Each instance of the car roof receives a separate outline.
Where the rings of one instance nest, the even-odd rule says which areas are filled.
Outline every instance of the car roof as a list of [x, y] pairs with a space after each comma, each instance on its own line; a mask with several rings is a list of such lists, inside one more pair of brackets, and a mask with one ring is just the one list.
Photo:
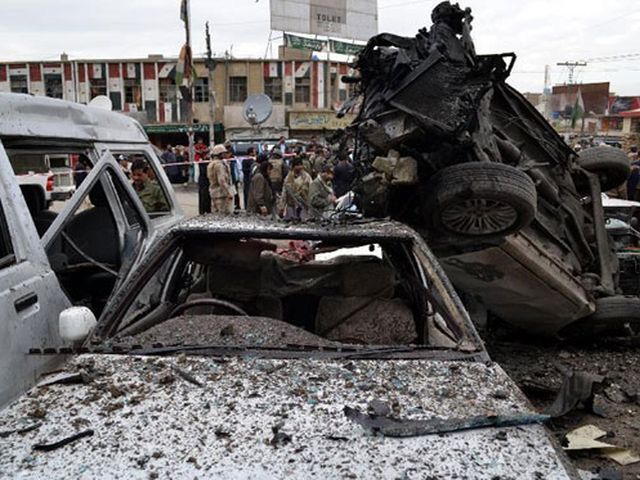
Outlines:
[[344, 221], [319, 221], [289, 222], [245, 214], [225, 215], [210, 214], [191, 218], [181, 221], [170, 229], [173, 234], [197, 234], [204, 233], [218, 236], [291, 239], [356, 240], [365, 242], [398, 241], [416, 240], [420, 237], [415, 231], [403, 224], [391, 220], [359, 219]]
[[0, 136], [59, 138], [89, 141], [144, 143], [148, 142], [148, 137], [139, 123], [133, 119], [122, 114], [63, 100], [40, 96], [35, 96], [23, 94], [0, 93]]

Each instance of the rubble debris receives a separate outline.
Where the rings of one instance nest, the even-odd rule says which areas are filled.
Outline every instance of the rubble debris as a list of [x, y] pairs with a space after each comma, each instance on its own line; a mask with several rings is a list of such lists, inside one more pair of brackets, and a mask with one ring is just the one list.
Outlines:
[[280, 422], [272, 427], [273, 436], [269, 443], [269, 444], [275, 448], [288, 444], [292, 441], [292, 435], [289, 434], [281, 430], [284, 426], [284, 422]]
[[581, 480], [623, 480], [623, 475], [621, 471], [614, 469], [603, 468], [597, 470], [593, 472], [585, 470], [577, 470]]
[[90, 382], [90, 377], [86, 373], [80, 372], [73, 373], [65, 372], [56, 374], [45, 377], [42, 381], [37, 384], [38, 387], [45, 387], [57, 384], [69, 385], [78, 384], [85, 384]]
[[175, 365], [171, 366], [172, 371], [186, 381], [190, 383], [199, 387], [203, 387], [205, 385], [191, 374], [185, 370]]
[[624, 466], [640, 462], [640, 457], [628, 449], [615, 446], [598, 440], [599, 439], [606, 436], [606, 432], [593, 425], [585, 425], [566, 434], [565, 439], [566, 444], [563, 448], [567, 451], [579, 451], [592, 450]]
[[396, 150], [390, 150], [386, 157], [379, 156], [375, 158], [372, 164], [373, 169], [385, 175], [385, 180], [393, 185], [412, 185], [417, 184], [419, 180], [418, 173], [418, 163], [413, 157], [405, 156], [401, 156]]
[[33, 446], [34, 450], [41, 451], [52, 451], [67, 445], [85, 437], [92, 436], [94, 433], [94, 431], [90, 429], [83, 431], [49, 444], [37, 444]]
[[174, 383], [176, 377], [172, 374], [171, 370], [167, 369], [168, 370], [164, 370], [158, 374], [157, 379], [156, 379], [158, 384], [163, 385], [168, 385]]
[[391, 437], [410, 437], [491, 427], [504, 427], [543, 423], [549, 420], [549, 416], [535, 413], [517, 413], [506, 415], [476, 416], [465, 418], [453, 418], [445, 419], [436, 417], [426, 420], [410, 420], [372, 414], [366, 414], [352, 407], [344, 406], [344, 414], [350, 420], [381, 435]]
[[47, 414], [46, 410], [36, 403], [28, 413], [28, 416], [34, 418], [41, 419], [45, 418]]
[[551, 406], [547, 409], [546, 413], [552, 417], [556, 418], [565, 415], [575, 408], [582, 404], [586, 410], [600, 416], [605, 416], [605, 412], [595, 404], [595, 394], [599, 392], [602, 388], [606, 377], [581, 371], [567, 370], [563, 372], [564, 379], [556, 398]]
[[391, 413], [391, 409], [390, 405], [386, 402], [381, 400], [375, 399], [368, 403], [368, 409], [369, 413], [379, 416], [389, 416]]
[[13, 434], [24, 434], [37, 429], [41, 427], [43, 423], [37, 422], [25, 427], [17, 428], [12, 430], [0, 431], [0, 438], [4, 438], [8, 437]]

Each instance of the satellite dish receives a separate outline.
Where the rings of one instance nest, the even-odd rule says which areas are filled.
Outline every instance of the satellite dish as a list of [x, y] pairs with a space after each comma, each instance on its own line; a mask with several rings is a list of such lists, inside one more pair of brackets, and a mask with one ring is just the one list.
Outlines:
[[248, 123], [254, 126], [264, 123], [271, 115], [273, 107], [270, 97], [264, 94], [259, 94], [248, 97], [243, 106], [243, 116]]
[[92, 107], [98, 108], [109, 111], [112, 111], [113, 107], [112, 102], [107, 96], [102, 95], [98, 95], [91, 100], [88, 105]]

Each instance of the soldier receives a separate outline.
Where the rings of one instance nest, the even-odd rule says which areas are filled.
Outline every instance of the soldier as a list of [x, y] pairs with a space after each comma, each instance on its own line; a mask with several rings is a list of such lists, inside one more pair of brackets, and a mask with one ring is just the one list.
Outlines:
[[271, 169], [270, 178], [271, 183], [274, 194], [278, 195], [282, 192], [283, 180], [286, 176], [286, 166], [282, 157], [280, 150], [276, 148], [274, 148], [271, 153], [269, 160], [273, 168]]
[[219, 144], [214, 146], [212, 150], [212, 161], [207, 168], [207, 177], [210, 185], [209, 190], [211, 201], [211, 211], [215, 213], [220, 213], [231, 214], [234, 210], [234, 201], [235, 189], [232, 183], [232, 179], [229, 161], [223, 159], [222, 157], [228, 152], [224, 145]]
[[137, 193], [144, 207], [147, 212], [160, 212], [169, 210], [168, 204], [160, 186], [154, 181], [149, 178], [149, 168], [146, 162], [141, 159], [137, 159], [132, 163], [131, 172], [132, 184], [134, 189]]
[[309, 198], [310, 210], [313, 217], [320, 218], [328, 216], [333, 210], [336, 202], [336, 198], [331, 185], [334, 176], [333, 167], [326, 163], [322, 168], [321, 172], [311, 184], [309, 192]]
[[311, 176], [304, 170], [302, 160], [297, 157], [292, 161], [292, 169], [288, 174], [284, 182], [283, 194], [284, 198], [285, 214], [285, 219], [303, 220], [307, 218], [309, 205], [309, 191], [312, 180]]
[[247, 211], [265, 216], [271, 214], [273, 210], [273, 194], [271, 188], [269, 177], [269, 173], [272, 168], [270, 162], [264, 161], [259, 164], [259, 167], [252, 177], [250, 187], [247, 204]]

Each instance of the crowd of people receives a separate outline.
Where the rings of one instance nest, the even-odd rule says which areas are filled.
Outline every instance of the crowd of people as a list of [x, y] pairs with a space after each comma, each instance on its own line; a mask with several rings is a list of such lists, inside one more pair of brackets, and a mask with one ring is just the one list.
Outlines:
[[236, 154], [232, 143], [219, 144], [209, 147], [199, 138], [194, 146], [194, 164], [189, 165], [187, 151], [181, 147], [166, 146], [160, 158], [171, 182], [195, 181], [198, 185], [199, 214], [212, 213], [230, 214], [237, 210], [245, 210], [258, 215], [280, 217], [290, 220], [300, 220], [331, 216], [339, 198], [349, 192], [355, 177], [355, 168], [348, 156], [336, 155], [330, 148], [319, 143], [315, 137], [309, 142], [291, 147], [282, 136], [277, 144], [268, 149], [266, 145], [251, 146], [244, 155]]

